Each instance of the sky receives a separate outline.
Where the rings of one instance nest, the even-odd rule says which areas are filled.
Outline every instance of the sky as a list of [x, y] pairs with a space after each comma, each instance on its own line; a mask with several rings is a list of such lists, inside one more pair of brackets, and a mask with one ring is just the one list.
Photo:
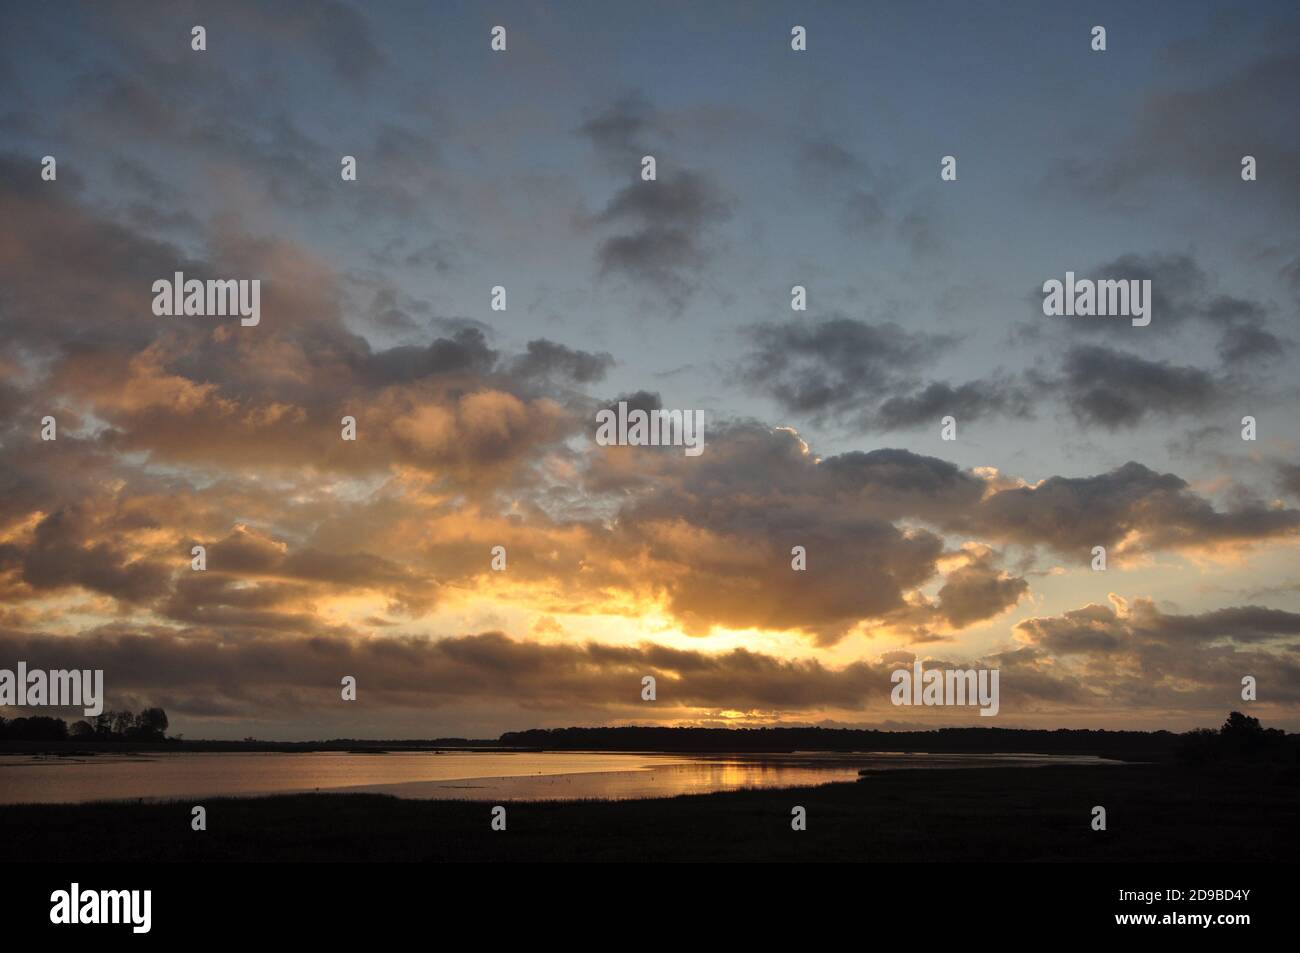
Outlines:
[[[1170, 728], [1212, 726], [1243, 705], [1267, 724], [1300, 731], [1300, 423], [1297, 419], [1300, 197], [1300, 10], [1290, 3], [927, 4], [847, 3], [172, 3], [0, 4], [0, 667], [102, 668], [110, 707], [161, 706], [187, 738], [486, 737], [529, 727], [623, 724]], [[998, 669], [1001, 711], [893, 706], [889, 673], [917, 659], [926, 667]], [[1042, 285], [1067, 275], [1151, 281], [1151, 322], [1044, 315]], [[705, 450], [597, 444], [595, 414], [618, 403], [703, 413]], [[152, 285], [184, 276], [261, 281], [260, 319], [154, 314]]]

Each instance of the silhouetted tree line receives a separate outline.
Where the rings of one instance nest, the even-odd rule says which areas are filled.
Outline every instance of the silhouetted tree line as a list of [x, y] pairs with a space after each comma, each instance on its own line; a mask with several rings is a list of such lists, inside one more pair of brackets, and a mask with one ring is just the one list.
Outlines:
[[1233, 711], [1219, 730], [1198, 729], [1180, 736], [1177, 752], [1179, 759], [1190, 764], [1202, 764], [1225, 761], [1295, 761], [1300, 758], [1300, 736], [1288, 735], [1279, 728], [1263, 728], [1258, 719]]
[[0, 739], [30, 741], [164, 741], [169, 722], [165, 710], [157, 707], [145, 709], [137, 714], [126, 710], [106, 711], [90, 720], [78, 720], [70, 726], [62, 719], [46, 716], [23, 717], [7, 720], [0, 717]]
[[911, 731], [817, 728], [711, 728], [623, 727], [539, 729], [505, 733], [499, 739], [502, 746], [559, 750], [689, 751], [699, 752], [885, 751], [1077, 754], [1091, 754], [1129, 759], [1164, 760], [1186, 755], [1190, 751], [1257, 755], [1272, 750], [1300, 751], [1300, 736], [1288, 736], [1279, 729], [1261, 730], [1258, 720], [1234, 712], [1219, 732], [1203, 729], [1187, 733], [1071, 729], [1039, 730], [974, 727]]
[[908, 731], [808, 727], [714, 728], [622, 727], [538, 729], [502, 734], [500, 744], [509, 746], [560, 749], [703, 751], [725, 752], [858, 751], [1096, 753], [1103, 751], [1136, 755], [1172, 754], [1178, 735], [1165, 731], [1147, 732], [1068, 729], [1036, 730], [974, 727]]

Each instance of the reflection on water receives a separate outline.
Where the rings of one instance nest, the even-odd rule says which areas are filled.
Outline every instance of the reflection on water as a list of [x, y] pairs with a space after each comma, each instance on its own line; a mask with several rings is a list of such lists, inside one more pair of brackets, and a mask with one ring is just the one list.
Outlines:
[[50, 757], [0, 754], [0, 803], [50, 803], [129, 799], [170, 799], [320, 791], [385, 793], [407, 798], [512, 800], [663, 797], [756, 787], [794, 787], [857, 779], [861, 772], [910, 768], [949, 768], [1062, 763], [1112, 763], [1089, 757], [1003, 754], [848, 753], [690, 754], [582, 752], [481, 752], [445, 751], [366, 754], [339, 752], [289, 753], [204, 752]]

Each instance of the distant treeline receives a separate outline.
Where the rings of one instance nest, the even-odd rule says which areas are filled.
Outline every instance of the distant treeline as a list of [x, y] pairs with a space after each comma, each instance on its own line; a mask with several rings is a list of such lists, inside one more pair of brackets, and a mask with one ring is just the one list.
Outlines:
[[1180, 736], [1176, 752], [1180, 760], [1194, 764], [1210, 763], [1243, 759], [1296, 763], [1300, 761], [1300, 735], [1288, 735], [1280, 729], [1272, 728], [1264, 729], [1258, 719], [1233, 711], [1219, 730], [1197, 729]]
[[1211, 759], [1227, 753], [1294, 753], [1300, 749], [1300, 736], [1289, 736], [1277, 729], [1262, 729], [1258, 720], [1233, 712], [1221, 730], [1202, 729], [1187, 733], [1070, 729], [1040, 730], [974, 727], [908, 731], [806, 727], [742, 728], [637, 727], [536, 729], [502, 734], [500, 744], [511, 747], [559, 750], [593, 750], [721, 752], [858, 751], [1087, 754], [1132, 760]]
[[14, 750], [32, 750], [32, 742], [167, 744], [198, 751], [353, 751], [369, 753], [426, 750], [498, 750], [502, 749], [695, 752], [888, 751], [894, 752], [1087, 754], [1118, 759], [1210, 763], [1239, 759], [1300, 762], [1300, 735], [1262, 727], [1258, 719], [1233, 711], [1219, 730], [1199, 729], [1185, 733], [1070, 729], [1041, 730], [975, 727], [909, 731], [807, 727], [727, 728], [656, 727], [617, 727], [538, 729], [504, 733], [497, 741], [454, 738], [415, 740], [336, 739], [306, 742], [194, 740], [167, 737], [168, 719], [162, 708], [150, 708], [138, 713], [111, 710], [93, 719], [68, 723], [53, 717], [0, 718], [0, 742], [15, 742]]
[[503, 734], [499, 740], [503, 746], [568, 750], [592, 750], [726, 752], [861, 751], [1077, 753], [1082, 754], [1112, 753], [1133, 756], [1165, 757], [1173, 753], [1179, 736], [1166, 731], [1148, 732], [1068, 729], [1040, 730], [974, 727], [908, 731], [806, 727], [728, 728], [654, 727], [534, 729]]
[[106, 711], [92, 719], [75, 721], [70, 727], [63, 719], [46, 716], [23, 717], [11, 719], [0, 718], [0, 739], [18, 741], [139, 741], [155, 742], [166, 740], [168, 718], [163, 708], [147, 708], [137, 714], [130, 711]]

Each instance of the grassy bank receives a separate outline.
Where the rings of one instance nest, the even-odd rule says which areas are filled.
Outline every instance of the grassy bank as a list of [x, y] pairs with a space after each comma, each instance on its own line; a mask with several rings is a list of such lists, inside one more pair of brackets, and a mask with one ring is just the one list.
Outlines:
[[[491, 831], [488, 803], [403, 800], [363, 794], [207, 799], [208, 831], [190, 831], [190, 802], [159, 804], [28, 805], [0, 807], [0, 861], [422, 861], [673, 860], [1020, 861], [1295, 861], [1300, 840], [1300, 790], [1274, 770], [1193, 772], [1170, 764], [898, 771], [877, 773], [864, 780], [812, 788], [722, 793], [652, 801], [508, 803], [508, 831]], [[794, 804], [807, 808], [807, 831], [792, 832], [789, 819]], [[1107, 808], [1108, 831], [1090, 830], [1092, 806]]]

